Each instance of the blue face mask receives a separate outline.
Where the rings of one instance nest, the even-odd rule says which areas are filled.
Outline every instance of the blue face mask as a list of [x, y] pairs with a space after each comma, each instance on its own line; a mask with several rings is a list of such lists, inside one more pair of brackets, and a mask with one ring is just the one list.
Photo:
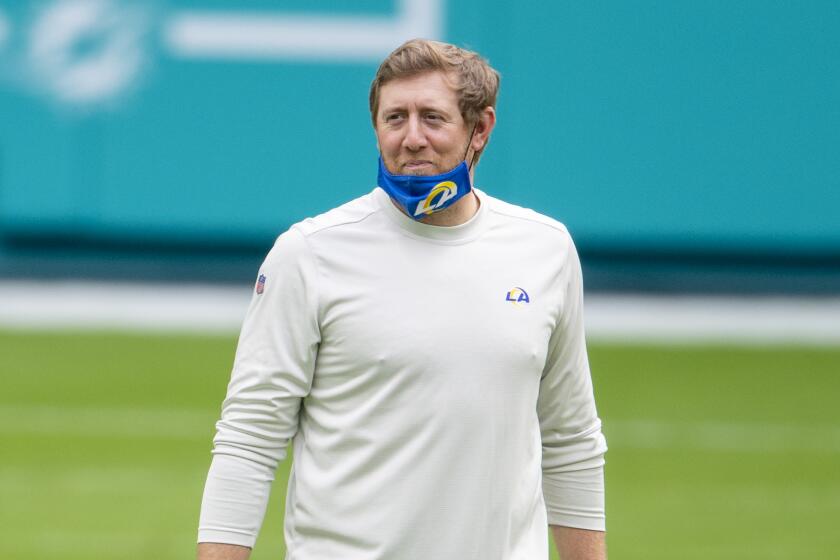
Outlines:
[[411, 218], [419, 220], [433, 213], [449, 207], [471, 191], [470, 173], [466, 161], [462, 161], [458, 166], [446, 173], [431, 176], [397, 175], [391, 174], [385, 166], [380, 155], [379, 161], [378, 184], [405, 212]]

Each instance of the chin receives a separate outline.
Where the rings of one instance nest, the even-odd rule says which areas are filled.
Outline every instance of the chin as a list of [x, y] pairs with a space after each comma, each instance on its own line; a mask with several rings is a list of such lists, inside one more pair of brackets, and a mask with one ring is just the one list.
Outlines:
[[434, 169], [414, 169], [412, 170], [406, 170], [402, 173], [405, 175], [418, 176], [431, 176], [440, 174], [440, 172]]
[[436, 166], [428, 166], [430, 167], [412, 168], [402, 168], [401, 174], [405, 175], [420, 176], [428, 176], [437, 175], [441, 173]]

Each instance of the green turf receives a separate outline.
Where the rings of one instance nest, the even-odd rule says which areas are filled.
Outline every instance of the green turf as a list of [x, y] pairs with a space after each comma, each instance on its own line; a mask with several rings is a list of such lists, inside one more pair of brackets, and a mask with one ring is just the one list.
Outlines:
[[[836, 558], [840, 545], [840, 408], [840, 349], [599, 346], [590, 348], [597, 397], [609, 444], [607, 475], [609, 547], [613, 559], [741, 559]], [[0, 344], [0, 557], [23, 560], [80, 559], [192, 558], [198, 511], [215, 419], [224, 393], [235, 344], [233, 337], [206, 337], [2, 332]], [[280, 470], [264, 528], [252, 559], [282, 559], [282, 504], [288, 464]]]

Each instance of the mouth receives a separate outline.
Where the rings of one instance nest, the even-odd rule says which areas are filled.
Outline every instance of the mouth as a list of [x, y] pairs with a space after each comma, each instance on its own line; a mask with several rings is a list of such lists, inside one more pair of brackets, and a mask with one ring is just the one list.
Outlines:
[[402, 164], [403, 169], [407, 171], [418, 171], [428, 169], [433, 166], [432, 162], [425, 160], [410, 160]]

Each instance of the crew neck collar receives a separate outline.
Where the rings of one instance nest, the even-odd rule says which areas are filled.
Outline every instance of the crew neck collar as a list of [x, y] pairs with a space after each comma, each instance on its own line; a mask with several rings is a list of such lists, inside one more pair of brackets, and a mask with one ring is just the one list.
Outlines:
[[468, 241], [473, 239], [479, 235], [483, 229], [486, 222], [488, 201], [484, 193], [477, 189], [473, 189], [478, 199], [479, 207], [475, 214], [464, 223], [454, 226], [439, 226], [427, 224], [414, 220], [405, 215], [395, 206], [386, 192], [378, 186], [374, 190], [373, 195], [379, 205], [392, 222], [413, 236], [419, 237], [446, 243], [455, 243]]

